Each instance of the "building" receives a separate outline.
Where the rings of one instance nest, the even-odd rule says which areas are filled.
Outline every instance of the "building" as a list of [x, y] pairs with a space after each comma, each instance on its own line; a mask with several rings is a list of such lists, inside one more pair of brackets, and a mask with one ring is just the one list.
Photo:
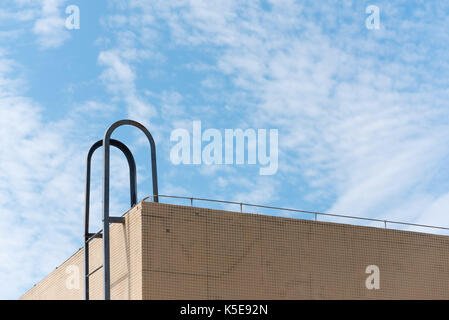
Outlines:
[[[110, 225], [110, 239], [111, 299], [449, 299], [449, 237], [440, 235], [369, 226], [362, 226], [220, 210], [142, 201], [123, 215], [124, 223]], [[55, 270], [23, 295], [20, 299], [83, 299], [83, 270], [84, 252], [81, 248]], [[103, 299], [102, 250], [102, 238], [90, 241], [90, 299]]]

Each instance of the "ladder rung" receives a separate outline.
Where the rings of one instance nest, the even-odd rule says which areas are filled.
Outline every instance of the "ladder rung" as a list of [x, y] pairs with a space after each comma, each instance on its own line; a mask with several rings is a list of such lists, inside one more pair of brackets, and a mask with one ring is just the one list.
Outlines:
[[125, 218], [123, 217], [109, 217], [109, 222], [112, 223], [123, 223], [125, 222]]
[[92, 240], [96, 238], [102, 238], [102, 230], [96, 233], [88, 233], [88, 240], [87, 238], [86, 242], [90, 242]]
[[103, 267], [103, 265], [101, 265], [94, 270], [85, 276], [88, 277], [90, 276]]

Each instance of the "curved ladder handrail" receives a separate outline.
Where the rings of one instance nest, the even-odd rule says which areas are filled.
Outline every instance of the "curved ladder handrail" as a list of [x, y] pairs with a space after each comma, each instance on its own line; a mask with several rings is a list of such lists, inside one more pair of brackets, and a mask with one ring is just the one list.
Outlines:
[[139, 128], [146, 136], [150, 144], [151, 152], [151, 159], [152, 179], [154, 199], [154, 202], [158, 202], [157, 168], [156, 163], [156, 149], [154, 140], [150, 132], [141, 124], [132, 120], [120, 120], [111, 125], [107, 130], [104, 137], [103, 142], [104, 165], [103, 170], [103, 265], [104, 287], [104, 300], [110, 300], [110, 259], [109, 236], [109, 226], [110, 222], [114, 222], [109, 216], [109, 192], [110, 170], [110, 138], [113, 132], [119, 127], [125, 125], [133, 126]]
[[[101, 236], [100, 232], [95, 234], [89, 233], [89, 224], [90, 202], [90, 191], [91, 169], [91, 163], [92, 157], [95, 151], [102, 146], [104, 140], [100, 140], [95, 143], [92, 146], [89, 150], [87, 157], [86, 175], [85, 196], [85, 213], [84, 252], [84, 296], [85, 300], [89, 300], [89, 241], [93, 238]], [[111, 145], [118, 148], [125, 156], [128, 162], [130, 177], [130, 202], [132, 208], [137, 202], [137, 192], [136, 169], [136, 165], [135, 160], [131, 152], [127, 146], [118, 140], [111, 139], [110, 141]]]

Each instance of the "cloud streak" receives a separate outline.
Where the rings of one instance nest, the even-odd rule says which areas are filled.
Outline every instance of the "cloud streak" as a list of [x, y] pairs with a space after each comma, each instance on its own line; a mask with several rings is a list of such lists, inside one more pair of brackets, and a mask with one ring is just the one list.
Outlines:
[[[91, 101], [77, 107], [62, 120], [48, 121], [43, 116], [43, 108], [31, 99], [19, 93], [26, 80], [15, 77], [14, 72], [17, 62], [2, 55], [0, 59], [0, 144], [2, 148], [0, 155], [0, 210], [2, 218], [0, 224], [0, 283], [0, 296], [4, 298], [17, 298], [39, 280], [73, 253], [76, 244], [80, 243], [83, 227], [83, 216], [85, 159], [89, 144], [99, 138], [104, 126], [96, 123], [102, 118], [97, 114], [105, 109], [104, 105]], [[113, 150], [111, 172], [115, 177], [111, 189], [113, 193], [124, 194], [128, 186], [128, 179], [125, 161]], [[99, 170], [94, 170], [92, 193], [92, 228], [98, 228], [100, 224], [100, 185]], [[128, 208], [119, 196], [112, 200], [116, 215]], [[79, 139], [79, 123], [86, 123], [83, 132], [83, 139]], [[87, 116], [93, 115], [97, 122]]]
[[[321, 3], [304, 5], [292, 1], [248, 3], [237, 1], [197, 1], [155, 2], [150, 5], [143, 1], [131, 1], [130, 7], [139, 9], [137, 15], [153, 16], [148, 25], [154, 27], [157, 21], [164, 20], [171, 33], [171, 39], [180, 45], [221, 48], [215, 55], [215, 67], [232, 80], [235, 90], [244, 91], [250, 99], [240, 102], [249, 123], [255, 126], [278, 126], [281, 132], [280, 143], [285, 162], [279, 166], [284, 173], [302, 176], [309, 187], [328, 199], [334, 199], [328, 210], [368, 216], [387, 217], [391, 214], [408, 221], [410, 216], [419, 221], [427, 221], [435, 202], [445, 201], [447, 194], [428, 190], [432, 182], [433, 169], [444, 161], [449, 152], [447, 144], [449, 112], [444, 106], [448, 98], [447, 81], [434, 77], [436, 67], [440, 74], [447, 74], [447, 64], [432, 61], [422, 65], [409, 63], [427, 60], [429, 53], [420, 42], [429, 43], [441, 56], [447, 47], [444, 43], [434, 46], [440, 33], [429, 33], [447, 25], [447, 18], [436, 23], [429, 18], [440, 13], [438, 5], [426, 5], [410, 12], [400, 24], [388, 17], [390, 12], [401, 14], [406, 11], [403, 2], [396, 7], [381, 4], [384, 19], [382, 29], [374, 34], [364, 29], [364, 6], [348, 0], [342, 4]], [[419, 213], [405, 210], [399, 215], [400, 207], [420, 197], [427, 200], [426, 210]], [[420, 29], [417, 34], [407, 32], [407, 28]], [[433, 35], [430, 39], [423, 39], [422, 35]], [[403, 22], [418, 19], [416, 24]], [[437, 61], [447, 61], [447, 57]]]
[[34, 23], [33, 32], [37, 37], [39, 45], [44, 49], [55, 48], [60, 47], [66, 40], [70, 38], [70, 34], [65, 26], [64, 8], [62, 7], [66, 2], [66, 0], [41, 0], [41, 10], [39, 16]]

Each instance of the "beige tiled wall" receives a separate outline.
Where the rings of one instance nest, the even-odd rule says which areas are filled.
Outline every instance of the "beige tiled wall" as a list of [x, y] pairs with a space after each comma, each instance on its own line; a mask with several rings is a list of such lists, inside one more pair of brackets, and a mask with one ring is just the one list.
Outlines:
[[[125, 219], [125, 224], [113, 224], [110, 228], [111, 281], [111, 299], [142, 299], [142, 246], [141, 205], [139, 204], [124, 215]], [[84, 273], [84, 249], [81, 249], [26, 293], [21, 299], [83, 299], [84, 295], [84, 283], [83, 279]], [[90, 242], [89, 259], [91, 272], [102, 265], [102, 239], [95, 239]], [[90, 299], [103, 299], [103, 269], [100, 269], [90, 277]], [[78, 278], [79, 288], [74, 287], [72, 279], [74, 275], [73, 270], [78, 270]]]
[[[111, 228], [111, 293], [113, 299], [329, 299], [384, 299], [449, 298], [449, 237], [395, 230], [319, 222], [163, 204], [141, 203], [127, 213], [125, 225], [114, 224]], [[23, 296], [24, 299], [82, 299], [83, 250], [80, 250]], [[368, 290], [364, 284], [368, 275], [364, 272], [368, 265], [377, 265], [380, 270], [380, 290]], [[67, 290], [66, 283], [67, 277], [66, 270], [69, 265], [78, 266], [80, 271], [80, 289]], [[91, 271], [102, 261], [101, 239], [95, 239], [91, 245]], [[91, 278], [91, 294], [93, 298], [102, 298], [102, 269]]]
[[[379, 299], [449, 298], [449, 237], [377, 228], [355, 226], [213, 210], [162, 204], [143, 203], [143, 298], [148, 299]], [[364, 283], [368, 276], [365, 272], [367, 265], [377, 265], [380, 270], [380, 290], [368, 290]]]

